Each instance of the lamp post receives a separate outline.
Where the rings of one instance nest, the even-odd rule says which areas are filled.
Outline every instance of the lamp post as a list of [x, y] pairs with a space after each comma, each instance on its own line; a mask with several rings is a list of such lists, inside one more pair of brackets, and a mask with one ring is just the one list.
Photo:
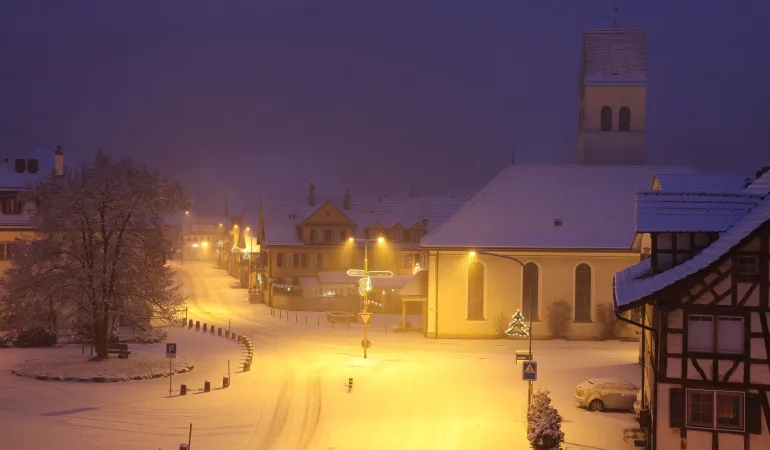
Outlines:
[[[529, 299], [528, 312], [529, 317], [528, 344], [528, 355], [531, 360], [532, 358], [532, 328], [533, 306], [533, 295], [534, 286], [531, 274], [527, 273], [527, 275], [529, 282], [529, 291], [528, 295]], [[512, 256], [482, 251], [471, 251], [469, 255], [472, 259], [477, 255], [483, 255], [507, 259], [516, 262], [522, 267], [522, 271], [526, 273], [525, 265], [522, 261]], [[533, 393], [533, 386], [532, 381], [528, 381], [528, 400], [527, 411], [529, 412]]]
[[248, 250], [248, 262], [247, 277], [248, 293], [250, 294], [252, 293], [251, 278], [251, 259], [252, 255], [251, 253], [252, 247], [251, 230], [250, 226], [245, 228], [246, 234], [248, 241], [247, 252]]
[[181, 263], [182, 267], [184, 265], [185, 253], [185, 248], [187, 244], [186, 237], [186, 230], [185, 226], [186, 220], [185, 220], [189, 215], [189, 210], [185, 211], [185, 215], [182, 218], [182, 238], [181, 253], [180, 255], [181, 259]]
[[[375, 239], [356, 239], [353, 237], [348, 238], [348, 242], [353, 243], [357, 242], [362, 242], [364, 246], [364, 266], [363, 271], [352, 269], [348, 271], [349, 275], [357, 274], [359, 276], [363, 276], [362, 281], [359, 285], [359, 293], [364, 297], [363, 302], [363, 309], [361, 314], [363, 325], [363, 333], [364, 337], [362, 342], [362, 346], [364, 350], [364, 358], [367, 359], [369, 342], [367, 338], [367, 331], [369, 324], [368, 320], [371, 316], [368, 310], [368, 293], [371, 287], [371, 277], [368, 264], [368, 247], [370, 242], [385, 243], [385, 238], [381, 236]], [[393, 276], [392, 272], [380, 271], [374, 277], [384, 277]]]

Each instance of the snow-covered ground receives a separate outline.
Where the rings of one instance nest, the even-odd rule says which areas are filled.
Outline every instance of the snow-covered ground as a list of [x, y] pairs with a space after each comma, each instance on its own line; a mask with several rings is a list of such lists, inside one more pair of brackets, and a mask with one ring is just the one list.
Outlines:
[[[197, 449], [471, 449], [528, 448], [522, 423], [528, 384], [522, 380], [521, 365], [515, 365], [513, 351], [527, 347], [522, 341], [425, 339], [420, 333], [395, 333], [374, 329], [368, 334], [373, 344], [367, 361], [362, 358], [360, 327], [305, 326], [301, 318], [285, 321], [272, 316], [267, 306], [248, 304], [246, 291], [236, 287], [236, 280], [204, 261], [176, 266], [188, 300], [190, 319], [225, 327], [249, 336], [254, 332], [255, 358], [251, 372], [234, 374], [232, 388], [206, 393], [190, 392], [187, 397], [167, 398], [168, 379], [101, 385], [88, 385], [37, 381], [11, 376], [9, 367], [44, 350], [0, 350], [0, 421], [3, 425], [3, 450], [40, 448], [54, 436], [61, 449], [118, 448], [177, 449], [186, 439], [189, 423], [193, 423], [192, 444]], [[614, 342], [535, 341], [532, 346], [540, 371], [534, 387], [550, 389], [554, 405], [565, 418], [563, 428], [568, 447], [612, 450], [628, 448], [622, 440], [623, 429], [635, 426], [632, 413], [593, 413], [574, 407], [574, 390], [578, 383], [592, 377], [618, 376], [638, 384], [637, 344]], [[185, 378], [191, 388], [201, 388], [206, 377], [218, 388], [229, 357], [235, 373], [235, 361], [241, 357], [243, 347], [232, 341], [186, 329], [173, 331], [168, 338], [179, 343], [179, 353], [196, 361], [193, 372], [174, 377], [174, 389]], [[379, 320], [397, 322], [399, 318], [374, 317]], [[347, 386], [349, 377], [354, 379], [352, 391]]]

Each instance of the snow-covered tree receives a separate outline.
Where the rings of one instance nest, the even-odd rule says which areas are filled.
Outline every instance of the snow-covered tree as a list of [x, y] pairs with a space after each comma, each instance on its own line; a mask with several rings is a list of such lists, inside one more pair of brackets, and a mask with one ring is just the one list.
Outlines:
[[544, 390], [538, 390], [533, 396], [532, 403], [527, 416], [527, 429], [528, 439], [532, 449], [539, 450], [561, 450], [561, 445], [564, 441], [564, 434], [561, 430], [562, 418], [556, 409], [551, 406], [551, 400], [548, 395], [550, 391]]
[[516, 337], [524, 337], [529, 336], [529, 329], [524, 322], [524, 317], [519, 309], [512, 317], [513, 320], [508, 324], [508, 328], [505, 333], [506, 335]]
[[175, 284], [172, 269], [164, 264], [171, 251], [171, 244], [162, 238], [163, 216], [188, 208], [189, 193], [180, 183], [165, 179], [143, 166], [137, 166], [129, 159], [115, 161], [100, 151], [92, 163], [76, 169], [67, 169], [61, 177], [53, 174], [44, 177], [23, 196], [27, 199], [36, 201], [37, 207], [30, 213], [35, 235], [16, 240], [11, 264], [2, 283], [0, 313], [12, 318], [16, 328], [38, 328], [57, 331], [57, 318], [63, 318], [82, 335], [86, 335], [93, 342], [98, 360], [107, 359], [111, 331], [119, 316], [136, 325], [146, 325], [151, 319], [161, 324], [174, 322], [184, 301]]

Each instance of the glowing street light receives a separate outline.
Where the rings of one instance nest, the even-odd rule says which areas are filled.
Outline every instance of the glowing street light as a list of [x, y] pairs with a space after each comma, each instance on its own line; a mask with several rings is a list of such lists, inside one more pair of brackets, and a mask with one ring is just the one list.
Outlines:
[[207, 241], [203, 241], [201, 244], [202, 247], [204, 248], [208, 247], [208, 243]]

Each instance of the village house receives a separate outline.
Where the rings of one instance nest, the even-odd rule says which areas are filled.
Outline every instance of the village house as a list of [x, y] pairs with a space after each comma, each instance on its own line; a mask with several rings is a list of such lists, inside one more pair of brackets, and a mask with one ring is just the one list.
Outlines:
[[770, 257], [770, 169], [765, 167], [749, 185], [739, 177], [712, 175], [674, 175], [656, 180], [652, 191], [636, 194], [636, 232], [651, 246], [650, 257], [620, 272], [614, 278], [614, 304], [618, 315], [636, 309], [642, 312], [631, 324], [642, 332], [642, 386], [640, 406], [640, 422], [644, 429], [648, 449], [765, 449], [770, 448]]
[[[393, 276], [388, 278], [373, 278], [370, 308], [375, 312], [400, 312], [402, 303], [397, 294], [413, 277], [416, 272], [427, 268], [427, 252], [419, 249], [420, 238], [439, 225], [458, 209], [467, 199], [447, 197], [355, 197], [349, 191], [338, 197], [318, 197], [315, 188], [311, 183], [306, 197], [263, 197], [256, 213], [228, 211], [236, 220], [231, 231], [235, 243], [243, 236], [253, 237], [260, 253], [255, 258], [256, 281], [253, 287], [264, 294], [264, 300], [273, 306], [296, 310], [342, 310], [358, 311], [360, 307], [359, 278], [346, 274], [348, 269], [364, 269], [364, 246], [367, 248], [369, 270], [393, 271]], [[233, 246], [245, 249], [245, 241]]]
[[64, 154], [60, 146], [55, 150], [43, 147], [18, 156], [12, 159], [5, 159], [0, 165], [0, 200], [2, 207], [0, 213], [0, 276], [4, 276], [5, 270], [9, 267], [13, 249], [13, 243], [15, 239], [34, 233], [30, 219], [30, 213], [34, 212], [36, 206], [34, 201], [23, 202], [19, 200], [19, 195], [40, 179], [43, 175], [53, 172], [61, 176], [64, 172]]

